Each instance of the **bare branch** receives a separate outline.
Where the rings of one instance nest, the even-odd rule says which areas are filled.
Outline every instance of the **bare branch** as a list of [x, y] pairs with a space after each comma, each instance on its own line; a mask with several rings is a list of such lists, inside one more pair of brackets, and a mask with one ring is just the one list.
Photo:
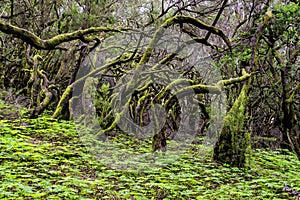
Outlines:
[[211, 26], [196, 18], [188, 16], [175, 16], [165, 21], [162, 25], [162, 27], [166, 27], [165, 28], [177, 23], [181, 24], [184, 23], [190, 24], [202, 29], [209, 31], [209, 32], [214, 34], [217, 35], [223, 39], [227, 46], [231, 49], [231, 45], [230, 41], [226, 35], [224, 34], [222, 30], [217, 28], [213, 26]]

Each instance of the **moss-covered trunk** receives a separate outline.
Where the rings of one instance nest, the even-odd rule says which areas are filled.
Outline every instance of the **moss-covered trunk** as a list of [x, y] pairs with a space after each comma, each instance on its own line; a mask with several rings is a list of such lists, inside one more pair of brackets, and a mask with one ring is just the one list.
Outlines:
[[[247, 152], [251, 149], [250, 140], [250, 134], [245, 127], [245, 123], [248, 117], [248, 114], [246, 109], [249, 97], [249, 91], [252, 86], [253, 77], [250, 77], [244, 85], [238, 97], [235, 101], [232, 107], [225, 117], [224, 125], [220, 133], [219, 138], [216, 145], [214, 149], [214, 158], [217, 162], [224, 163], [228, 164], [235, 167], [244, 167], [246, 163], [247, 159]], [[256, 71], [258, 67], [258, 56], [257, 58], [259, 42], [261, 38], [263, 30], [271, 18], [272, 16], [272, 11], [273, 10], [269, 9], [265, 14], [264, 19], [258, 27], [252, 39], [252, 52], [251, 56], [250, 61], [249, 71], [252, 72]]]
[[247, 152], [250, 148], [250, 133], [245, 130], [245, 122], [247, 118], [247, 113], [246, 109], [248, 100], [248, 93], [251, 86], [251, 82], [249, 79], [244, 85], [238, 97], [235, 101], [232, 107], [225, 117], [224, 125], [220, 133], [219, 138], [215, 147], [214, 148], [214, 158], [217, 162], [224, 163], [237, 167], [244, 167], [246, 163], [246, 158]]

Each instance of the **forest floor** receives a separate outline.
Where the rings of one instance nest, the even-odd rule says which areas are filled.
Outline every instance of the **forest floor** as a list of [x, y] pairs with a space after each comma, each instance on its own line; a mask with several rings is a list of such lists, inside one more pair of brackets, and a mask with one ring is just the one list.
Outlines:
[[[170, 163], [159, 168], [146, 168], [139, 170], [130, 168], [124, 169], [116, 169], [99, 161], [99, 155], [95, 155], [82, 141], [75, 127], [74, 123], [66, 121], [56, 121], [45, 115], [35, 119], [28, 119], [21, 109], [17, 111], [0, 101], [0, 163], [0, 199], [300, 199], [300, 194], [296, 191], [300, 191], [300, 163], [295, 156], [289, 153], [283, 155], [278, 151], [257, 149], [252, 151], [250, 160], [246, 169], [233, 168], [215, 163], [211, 158], [211, 153], [203, 154], [208, 151], [201, 145], [195, 145], [185, 151], [175, 160]], [[132, 141], [127, 136], [121, 135], [114, 138], [114, 141], [126, 150], [132, 152], [139, 151], [152, 151], [139, 143]]]

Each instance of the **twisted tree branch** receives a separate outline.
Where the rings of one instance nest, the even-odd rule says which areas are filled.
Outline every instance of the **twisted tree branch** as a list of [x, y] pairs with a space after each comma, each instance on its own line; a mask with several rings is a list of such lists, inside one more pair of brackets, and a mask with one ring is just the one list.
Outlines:
[[50, 50], [54, 49], [59, 45], [65, 42], [69, 42], [70, 41], [79, 39], [84, 41], [85, 39], [84, 35], [100, 32], [121, 32], [126, 30], [130, 30], [128, 28], [124, 28], [116, 29], [118, 28], [98, 27], [93, 27], [86, 29], [82, 30], [78, 30], [70, 33], [60, 34], [49, 39], [44, 40], [39, 37], [33, 33], [25, 29], [14, 26], [2, 20], [0, 20], [0, 31], [9, 34], [13, 35], [38, 49]]

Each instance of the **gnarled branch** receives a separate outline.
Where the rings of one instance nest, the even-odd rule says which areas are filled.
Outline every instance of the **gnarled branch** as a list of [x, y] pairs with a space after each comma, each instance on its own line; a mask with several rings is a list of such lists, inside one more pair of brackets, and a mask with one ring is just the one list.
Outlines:
[[85, 39], [86, 41], [85, 35], [100, 32], [121, 32], [129, 29], [123, 28], [119, 29], [115, 28], [101, 27], [93, 27], [86, 29], [82, 30], [78, 30], [70, 33], [60, 34], [49, 39], [44, 40], [39, 37], [33, 33], [25, 29], [14, 26], [2, 20], [0, 20], [0, 31], [4, 32], [4, 33], [13, 35], [21, 39], [27, 43], [30, 44], [36, 48], [39, 49], [49, 50], [54, 49], [59, 45], [65, 42], [69, 42], [70, 41], [79, 39], [84, 41]]

